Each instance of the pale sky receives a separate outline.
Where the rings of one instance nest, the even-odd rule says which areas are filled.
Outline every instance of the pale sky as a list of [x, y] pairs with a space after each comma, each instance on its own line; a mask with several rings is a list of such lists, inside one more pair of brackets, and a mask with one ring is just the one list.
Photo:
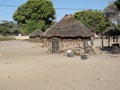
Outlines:
[[[86, 9], [95, 9], [102, 10], [108, 5], [111, 0], [50, 0], [52, 1], [55, 8], [59, 8], [57, 9], [56, 10], [57, 21], [58, 21], [66, 14], [73, 14], [78, 11], [80, 10], [72, 10], [71, 9], [79, 9], [81, 10]], [[26, 2], [28, 0], [0, 0], [0, 21], [3, 20], [13, 21], [12, 17], [14, 12], [16, 11], [17, 7], [18, 6], [19, 6]], [[61, 8], [70, 8], [70, 10], [69, 9], [58, 9]], [[6, 5], [14, 5], [12, 6], [4, 6]]]

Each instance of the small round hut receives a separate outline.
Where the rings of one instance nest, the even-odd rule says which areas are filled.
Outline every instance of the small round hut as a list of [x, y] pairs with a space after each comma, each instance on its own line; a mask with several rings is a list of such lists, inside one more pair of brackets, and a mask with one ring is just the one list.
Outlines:
[[67, 50], [69, 49], [73, 50], [81, 48], [83, 43], [82, 44], [83, 40], [89, 40], [90, 36], [91, 38], [92, 32], [90, 30], [81, 23], [75, 19], [73, 15], [65, 15], [60, 21], [52, 26], [48, 29], [46, 30], [45, 35], [48, 41], [47, 40], [48, 46], [50, 46], [52, 48], [52, 52], [54, 53]]
[[41, 39], [43, 35], [43, 32], [39, 29], [36, 30], [29, 35], [30, 41], [33, 42], [38, 43], [42, 42], [42, 39]]

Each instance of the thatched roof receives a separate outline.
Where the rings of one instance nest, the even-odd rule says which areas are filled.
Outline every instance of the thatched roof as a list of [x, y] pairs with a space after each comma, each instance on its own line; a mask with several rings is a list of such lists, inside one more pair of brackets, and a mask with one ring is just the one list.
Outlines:
[[45, 33], [46, 37], [53, 37], [54, 36], [63, 38], [62, 37], [64, 38], [65, 37], [73, 37], [71, 38], [78, 37], [90, 37], [92, 34], [92, 32], [86, 27], [81, 23], [75, 19], [73, 15], [66, 15], [62, 18], [64, 19], [62, 19], [57, 23], [52, 26], [48, 29], [47, 30]]
[[120, 30], [117, 29], [113, 27], [111, 27], [107, 28], [104, 32], [101, 33], [102, 36], [113, 36], [120, 35]]
[[36, 30], [29, 35], [30, 38], [39, 37], [43, 36], [43, 32], [39, 29]]

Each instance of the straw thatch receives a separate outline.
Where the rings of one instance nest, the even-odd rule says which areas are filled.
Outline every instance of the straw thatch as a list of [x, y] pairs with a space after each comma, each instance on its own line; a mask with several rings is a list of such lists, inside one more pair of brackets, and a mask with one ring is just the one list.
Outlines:
[[30, 38], [38, 37], [42, 37], [43, 33], [40, 29], [38, 29], [36, 30], [29, 35]]
[[52, 37], [56, 37], [67, 38], [72, 37], [70, 38], [80, 37], [84, 37], [82, 38], [86, 37], [90, 37], [92, 34], [92, 32], [86, 27], [81, 23], [79, 21], [75, 20], [74, 16], [72, 15], [66, 15], [62, 18], [64, 19], [62, 19], [57, 23], [48, 29], [45, 33], [46, 37], [50, 37], [48, 38]]
[[80, 55], [82, 54], [84, 50], [82, 49], [84, 49], [83, 46], [83, 41], [86, 40], [86, 42], [89, 40], [92, 35], [92, 32], [86, 27], [81, 23], [75, 19], [73, 15], [65, 15], [59, 22], [53, 25], [53, 26], [46, 30], [47, 31], [43, 34], [47, 37], [47, 40], [45, 42], [45, 46], [47, 46], [50, 53], [51, 50], [53, 54], [54, 53], [61, 52], [66, 52], [68, 50], [72, 50], [75, 54]]
[[105, 31], [100, 34], [103, 36], [119, 36], [120, 34], [120, 30], [117, 29], [113, 27], [111, 27], [105, 30]]
[[43, 32], [40, 30], [38, 29], [36, 30], [29, 35], [30, 41], [32, 42], [36, 42], [37, 43], [42, 42], [41, 36], [42, 37], [43, 36]]

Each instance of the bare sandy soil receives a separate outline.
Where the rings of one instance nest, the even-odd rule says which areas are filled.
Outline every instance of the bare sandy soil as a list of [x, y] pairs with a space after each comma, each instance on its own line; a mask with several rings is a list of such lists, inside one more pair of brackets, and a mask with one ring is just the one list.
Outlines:
[[40, 46], [43, 44], [37, 43], [31, 43], [27, 41], [23, 41], [17, 40], [15, 41], [0, 41], [0, 90], [120, 90], [120, 54], [116, 55], [111, 55], [113, 54], [103, 52], [102, 54], [89, 56], [89, 59], [85, 60], [81, 60], [80, 56], [68, 57], [62, 54], [48, 54], [46, 53], [47, 49]]

